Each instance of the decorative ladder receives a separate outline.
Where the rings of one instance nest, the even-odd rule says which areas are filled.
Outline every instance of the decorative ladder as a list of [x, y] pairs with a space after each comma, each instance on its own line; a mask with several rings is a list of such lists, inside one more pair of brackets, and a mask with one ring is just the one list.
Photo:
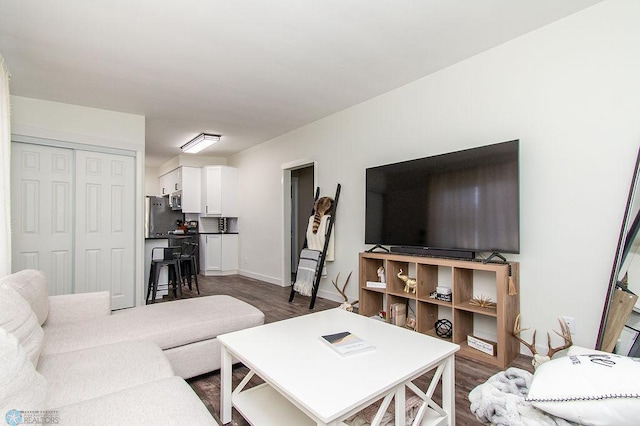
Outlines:
[[[324, 245], [315, 273], [311, 299], [309, 309], [313, 309], [315, 304], [317, 293], [319, 287], [327, 251], [334, 223], [335, 223], [337, 209], [341, 188], [341, 184], [338, 183], [333, 201], [330, 218], [328, 219], [328, 223], [326, 229]], [[315, 215], [315, 205], [320, 195], [320, 188], [317, 187], [312, 208], [311, 216]], [[289, 300], [289, 302], [292, 302], [295, 296], [294, 284], [297, 277], [297, 269], [296, 271], [296, 275], [291, 286], [291, 290]], [[303, 248], [307, 248], [307, 238], [305, 237]]]

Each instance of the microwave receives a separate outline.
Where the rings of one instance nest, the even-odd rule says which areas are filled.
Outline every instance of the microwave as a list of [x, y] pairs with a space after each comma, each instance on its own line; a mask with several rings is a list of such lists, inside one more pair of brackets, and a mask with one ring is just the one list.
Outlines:
[[174, 210], [180, 210], [182, 209], [181, 202], [181, 192], [177, 192], [170, 195], [169, 203], [173, 211]]

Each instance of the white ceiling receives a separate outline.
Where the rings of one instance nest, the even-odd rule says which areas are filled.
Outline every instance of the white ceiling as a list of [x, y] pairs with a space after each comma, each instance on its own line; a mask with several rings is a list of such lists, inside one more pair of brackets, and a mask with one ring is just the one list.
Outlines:
[[145, 115], [147, 166], [157, 166], [179, 154], [179, 147], [201, 132], [223, 134], [222, 141], [201, 154], [225, 157], [415, 80], [601, 1], [597, 0], [180, 0], [0, 0], [0, 50], [12, 74], [11, 91], [15, 95]]

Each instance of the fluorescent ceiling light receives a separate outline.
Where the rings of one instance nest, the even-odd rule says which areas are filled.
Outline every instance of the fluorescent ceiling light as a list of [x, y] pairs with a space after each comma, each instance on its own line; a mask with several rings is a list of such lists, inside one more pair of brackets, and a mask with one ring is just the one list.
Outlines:
[[195, 154], [212, 145], [220, 140], [221, 136], [211, 134], [201, 133], [193, 139], [181, 147], [182, 152], [185, 153]]

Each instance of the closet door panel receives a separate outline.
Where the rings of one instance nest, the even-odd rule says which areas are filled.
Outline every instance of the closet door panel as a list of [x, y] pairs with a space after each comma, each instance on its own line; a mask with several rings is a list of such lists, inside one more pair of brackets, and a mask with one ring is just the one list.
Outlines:
[[12, 210], [12, 271], [16, 272], [25, 269], [37, 269], [43, 271], [47, 279], [49, 295], [65, 294], [74, 292], [73, 272], [73, 162], [74, 152], [70, 149], [13, 142], [12, 147], [11, 194]]
[[76, 227], [79, 238], [76, 243], [76, 261], [77, 291], [97, 291], [106, 290], [111, 292], [113, 310], [134, 306], [134, 260], [135, 256], [134, 223], [134, 158], [94, 152], [76, 151], [76, 201], [78, 208]]

